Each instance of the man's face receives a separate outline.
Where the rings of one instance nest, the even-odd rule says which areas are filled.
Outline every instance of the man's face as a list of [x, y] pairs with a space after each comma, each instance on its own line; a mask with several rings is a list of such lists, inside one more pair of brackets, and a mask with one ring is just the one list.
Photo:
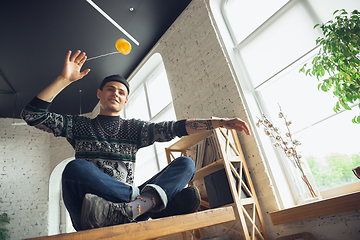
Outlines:
[[119, 113], [127, 102], [127, 97], [128, 93], [127, 89], [125, 85], [119, 82], [115, 81], [111, 81], [106, 83], [102, 90], [98, 89], [97, 94], [98, 99], [99, 97], [100, 103], [100, 113], [101, 115], [105, 115], [114, 116], [119, 115]]

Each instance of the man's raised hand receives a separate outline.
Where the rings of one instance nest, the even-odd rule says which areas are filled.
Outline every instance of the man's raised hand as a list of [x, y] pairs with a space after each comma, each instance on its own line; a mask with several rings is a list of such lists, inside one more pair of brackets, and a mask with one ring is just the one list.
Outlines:
[[81, 69], [87, 58], [85, 52], [80, 53], [82, 51], [78, 50], [71, 56], [72, 51], [68, 51], [67, 55], [66, 55], [64, 64], [62, 72], [60, 76], [66, 79], [70, 82], [73, 82], [78, 80], [82, 78], [90, 72], [90, 69], [87, 69], [81, 72]]
[[78, 80], [82, 78], [90, 72], [90, 69], [87, 69], [81, 72], [81, 68], [86, 60], [87, 58], [85, 53], [79, 50], [71, 56], [71, 51], [68, 52], [66, 56], [63, 68], [61, 75], [56, 78], [52, 83], [37, 95], [38, 98], [45, 101], [50, 102], [66, 87], [73, 82]]

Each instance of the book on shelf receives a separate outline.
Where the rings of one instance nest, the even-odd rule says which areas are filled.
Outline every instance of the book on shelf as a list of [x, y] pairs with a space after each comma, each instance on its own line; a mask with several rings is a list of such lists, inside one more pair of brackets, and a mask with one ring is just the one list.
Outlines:
[[216, 137], [214, 134], [210, 136], [197, 143], [197, 144], [192, 147], [196, 152], [194, 161], [195, 161], [196, 166], [196, 170], [198, 170], [220, 159], [221, 159], [221, 155], [218, 142]]

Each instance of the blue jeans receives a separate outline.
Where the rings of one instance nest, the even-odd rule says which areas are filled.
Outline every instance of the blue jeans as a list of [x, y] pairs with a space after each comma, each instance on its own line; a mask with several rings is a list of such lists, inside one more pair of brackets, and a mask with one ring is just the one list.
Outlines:
[[167, 206], [167, 201], [169, 201], [189, 183], [194, 176], [195, 172], [195, 165], [193, 159], [186, 157], [179, 157], [171, 162], [168, 166], [158, 173], [153, 177], [138, 187], [131, 186], [118, 181], [100, 170], [92, 163], [82, 159], [76, 159], [68, 163], [63, 172], [62, 177], [62, 185], [63, 199], [66, 207], [69, 213], [74, 227], [77, 231], [81, 230], [81, 210], [84, 197], [86, 193], [91, 193], [103, 198], [108, 201], [116, 203], [125, 202], [131, 202], [141, 191], [150, 186], [158, 192], [163, 202], [163, 208]]

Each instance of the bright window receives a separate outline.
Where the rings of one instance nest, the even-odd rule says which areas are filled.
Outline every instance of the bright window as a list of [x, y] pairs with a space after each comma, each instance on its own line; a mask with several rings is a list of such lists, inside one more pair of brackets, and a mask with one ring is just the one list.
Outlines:
[[226, 8], [228, 14], [229, 22], [237, 24], [232, 24], [232, 27], [236, 36], [237, 42], [241, 42], [256, 29], [259, 27], [278, 10], [289, 0], [271, 0], [273, 1], [255, 0], [250, 1], [228, 0]]
[[[133, 118], [154, 122], [177, 120], [176, 119], [175, 111], [172, 103], [172, 99], [165, 68], [163, 64], [161, 56], [157, 53], [152, 56], [130, 81], [131, 88], [128, 102], [125, 106], [122, 116], [128, 119]], [[135, 184], [139, 185], [150, 178], [167, 165], [167, 162], [165, 154], [165, 148], [173, 142], [167, 142], [165, 143], [155, 143], [154, 145], [140, 149], [137, 154], [137, 159], [135, 173]]]
[[131, 92], [131, 94], [125, 108], [126, 117], [129, 118], [133, 118], [140, 119], [148, 121], [150, 118], [148, 111], [149, 111], [147, 104], [146, 94], [145, 93], [144, 86], [141, 86], [140, 88], [136, 90], [133, 94]]
[[[304, 63], [310, 60], [318, 50], [315, 45], [315, 40], [321, 33], [319, 29], [312, 29], [315, 24], [325, 22], [333, 18], [333, 12], [338, 9], [345, 9], [349, 12], [360, 8], [359, 0], [311, 0], [307, 1], [295, 0], [290, 1], [280, 0], [270, 2], [266, 0], [247, 1], [243, 0], [224, 0], [225, 12], [224, 17], [234, 44], [238, 65], [245, 76], [244, 81], [239, 83], [249, 85], [260, 111], [270, 117], [274, 125], [281, 127], [284, 123], [278, 118], [279, 104], [283, 111], [292, 121], [291, 131], [302, 144], [298, 149], [309, 165], [317, 186], [321, 191], [358, 181], [351, 169], [360, 165], [360, 149], [357, 143], [357, 137], [360, 133], [360, 127], [351, 122], [352, 117], [359, 113], [352, 111], [341, 112], [337, 114], [332, 110], [336, 102], [331, 93], [325, 93], [317, 90], [318, 81], [299, 72]], [[300, 203], [302, 191], [293, 186], [291, 188], [295, 202]], [[285, 165], [289, 162], [282, 153], [278, 153], [281, 165]], [[288, 182], [293, 182], [292, 176], [287, 176]], [[265, 135], [259, 128], [259, 135]], [[255, 122], [256, 115], [252, 114]]]
[[172, 98], [167, 78], [166, 73], [163, 68], [163, 70], [159, 71], [157, 71], [154, 75], [147, 83], [147, 87], [148, 91], [151, 114], [153, 116], [154, 116], [160, 112], [163, 109], [170, 103], [172, 102]]

